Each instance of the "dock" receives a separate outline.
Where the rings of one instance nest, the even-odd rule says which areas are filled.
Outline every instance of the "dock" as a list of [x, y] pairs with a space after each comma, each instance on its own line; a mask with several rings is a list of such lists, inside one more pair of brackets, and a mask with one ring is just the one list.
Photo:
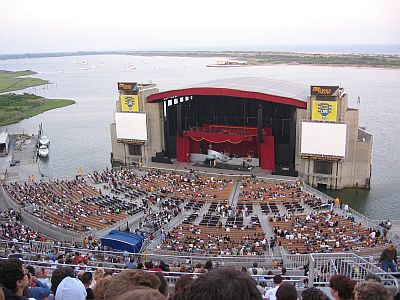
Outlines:
[[1, 158], [0, 169], [1, 179], [8, 181], [16, 181], [18, 182], [41, 178], [41, 173], [38, 161], [37, 160], [37, 150], [36, 146], [38, 137], [35, 135], [14, 135], [10, 141], [10, 155], [6, 157]]

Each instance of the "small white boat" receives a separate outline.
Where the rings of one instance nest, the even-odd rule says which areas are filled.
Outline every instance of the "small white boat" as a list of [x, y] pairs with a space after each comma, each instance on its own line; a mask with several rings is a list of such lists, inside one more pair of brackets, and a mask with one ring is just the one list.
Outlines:
[[41, 136], [40, 140], [39, 138], [39, 143], [41, 146], [45, 146], [47, 147], [49, 145], [50, 141], [48, 137], [46, 136]]
[[39, 157], [45, 158], [48, 157], [49, 153], [49, 148], [47, 146], [41, 145], [43, 146], [40, 146], [38, 151]]

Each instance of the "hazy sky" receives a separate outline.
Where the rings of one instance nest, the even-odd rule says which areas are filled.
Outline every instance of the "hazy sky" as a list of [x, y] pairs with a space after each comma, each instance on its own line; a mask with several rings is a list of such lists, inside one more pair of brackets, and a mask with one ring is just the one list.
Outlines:
[[0, 0], [0, 54], [13, 53], [55, 52], [63, 51], [169, 49], [194, 49], [247, 47], [277, 45], [373, 44], [400, 44], [400, 0], [336, 0], [332, 1], [316, 0], [249, 0], [245, 1], [209, 0], [196, 1], [186, 0], [151, 0], [145, 1], [123, 0]]

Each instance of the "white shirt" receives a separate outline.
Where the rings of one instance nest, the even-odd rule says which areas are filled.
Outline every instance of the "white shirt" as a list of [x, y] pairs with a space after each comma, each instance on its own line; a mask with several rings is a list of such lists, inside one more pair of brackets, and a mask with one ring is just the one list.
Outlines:
[[266, 291], [264, 295], [264, 298], [270, 300], [276, 300], [276, 293], [279, 287], [279, 285]]

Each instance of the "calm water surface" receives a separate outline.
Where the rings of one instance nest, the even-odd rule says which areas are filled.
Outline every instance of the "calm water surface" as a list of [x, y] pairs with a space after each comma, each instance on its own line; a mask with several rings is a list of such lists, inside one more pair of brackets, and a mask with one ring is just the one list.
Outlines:
[[[238, 68], [205, 68], [206, 64], [213, 63], [222, 58], [139, 57], [110, 55], [106, 56], [92, 56], [24, 59], [0, 61], [0, 69], [13, 70], [31, 69], [39, 73], [35, 77], [50, 80], [50, 85], [24, 90], [49, 98], [63, 98], [76, 100], [76, 105], [50, 111], [7, 127], [10, 132], [22, 132], [36, 133], [39, 123], [43, 123], [44, 133], [51, 138], [50, 159], [40, 165], [45, 176], [58, 177], [69, 177], [75, 175], [79, 167], [87, 171], [109, 167], [111, 147], [109, 126], [113, 119], [113, 113], [118, 96], [117, 89], [117, 81], [154, 82], [161, 91], [189, 86], [192, 84], [215, 79], [240, 76], [250, 76], [270, 78], [300, 83], [308, 86], [313, 84], [330, 85], [341, 85], [349, 95], [349, 106], [360, 109], [359, 124], [374, 134], [374, 142], [372, 187], [370, 191], [348, 189], [339, 192], [339, 196], [354, 208], [373, 218], [383, 218], [400, 219], [400, 208], [398, 198], [400, 194], [400, 182], [397, 174], [400, 167], [400, 125], [398, 121], [400, 114], [400, 70], [344, 67], [298, 66], [275, 65], [271, 66], [257, 66]], [[356, 100], [359, 95], [362, 103], [358, 104]], [[137, 69], [130, 69], [130, 65], [134, 65]]]

